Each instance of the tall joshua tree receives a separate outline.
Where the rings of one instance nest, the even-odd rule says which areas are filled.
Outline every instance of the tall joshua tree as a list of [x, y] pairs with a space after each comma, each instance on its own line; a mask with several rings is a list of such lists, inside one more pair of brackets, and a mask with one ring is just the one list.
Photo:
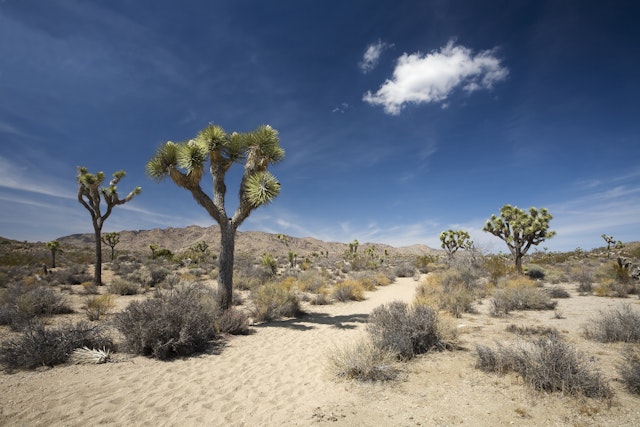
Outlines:
[[[228, 309], [232, 304], [233, 273], [235, 238], [237, 229], [253, 210], [274, 200], [280, 193], [280, 184], [267, 169], [271, 164], [281, 161], [284, 157], [284, 149], [280, 147], [278, 134], [276, 130], [267, 125], [260, 126], [252, 132], [227, 134], [220, 126], [210, 124], [193, 139], [182, 143], [167, 142], [159, 147], [156, 153], [149, 161], [146, 167], [148, 175], [158, 181], [168, 176], [176, 185], [190, 191], [197, 203], [202, 206], [219, 225], [221, 234], [219, 265], [219, 283], [221, 298], [221, 308]], [[227, 188], [225, 182], [226, 174], [234, 163], [244, 163], [244, 170], [239, 187], [239, 203], [232, 217], [227, 214], [225, 206], [225, 199]], [[200, 184], [207, 164], [213, 180], [213, 198], [206, 194]]]
[[56, 253], [61, 250], [60, 249], [60, 242], [56, 240], [54, 240], [46, 243], [46, 247], [51, 251], [52, 257], [52, 268], [56, 268]]
[[492, 215], [485, 225], [483, 229], [505, 241], [514, 259], [516, 271], [522, 275], [522, 259], [532, 245], [537, 245], [549, 238], [553, 237], [557, 233], [549, 230], [549, 223], [553, 216], [544, 208], [538, 209], [532, 206], [528, 212], [522, 209], [506, 204], [500, 209], [500, 216]]
[[[78, 167], [77, 181], [79, 186], [78, 195], [78, 202], [90, 212], [95, 235], [96, 263], [95, 267], [94, 282], [98, 285], [102, 284], [101, 276], [102, 268], [102, 247], [101, 230], [106, 219], [111, 215], [113, 207], [130, 201], [133, 197], [141, 192], [141, 188], [137, 187], [127, 195], [124, 199], [120, 199], [117, 190], [117, 184], [127, 173], [122, 170], [114, 173], [112, 179], [109, 183], [108, 187], [101, 187], [105, 177], [104, 171], [93, 174], [89, 173], [86, 167]], [[106, 206], [104, 214], [102, 212], [102, 205], [103, 201]]]

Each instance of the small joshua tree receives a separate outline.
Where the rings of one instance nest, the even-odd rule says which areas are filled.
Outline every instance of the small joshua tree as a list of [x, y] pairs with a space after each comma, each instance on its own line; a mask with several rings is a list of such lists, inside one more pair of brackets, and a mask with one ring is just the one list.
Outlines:
[[616, 241], [612, 236], [611, 236], [604, 234], [600, 235], [605, 241], [607, 245], [607, 258], [610, 258], [610, 255], [612, 246], [616, 249], [622, 249], [624, 246], [621, 240]]
[[103, 243], [111, 248], [111, 256], [110, 258], [112, 262], [114, 258], [114, 250], [115, 246], [119, 243], [120, 235], [118, 232], [110, 232], [102, 235], [102, 243]]
[[461, 230], [450, 230], [444, 231], [440, 234], [441, 246], [446, 252], [448, 256], [449, 260], [452, 260], [455, 254], [459, 250], [464, 250], [472, 248], [473, 243], [468, 232]]
[[[251, 132], [227, 134], [221, 127], [210, 124], [193, 139], [187, 142], [178, 143], [168, 142], [159, 147], [155, 155], [148, 161], [146, 168], [148, 175], [158, 181], [168, 177], [177, 185], [189, 191], [196, 200], [220, 226], [221, 238], [218, 279], [220, 290], [220, 305], [223, 310], [229, 309], [232, 304], [234, 251], [236, 230], [254, 209], [272, 202], [280, 193], [280, 184], [268, 170], [269, 166], [284, 159], [284, 151], [279, 144], [278, 132], [270, 126], [264, 125]], [[240, 182], [239, 203], [232, 217], [226, 213], [225, 199], [227, 188], [225, 182], [227, 172], [236, 163], [244, 163], [244, 171]], [[200, 182], [207, 168], [213, 177], [213, 199], [202, 189]]]
[[538, 209], [532, 206], [528, 212], [517, 207], [506, 204], [500, 209], [500, 216], [492, 215], [485, 225], [483, 229], [505, 241], [514, 259], [516, 271], [522, 275], [522, 259], [532, 245], [536, 246], [549, 238], [553, 237], [556, 233], [549, 230], [549, 223], [553, 216], [544, 208]]
[[52, 268], [56, 268], [56, 252], [61, 251], [60, 248], [60, 242], [56, 240], [54, 240], [46, 243], [46, 247], [51, 251], [52, 257]]
[[[96, 255], [96, 261], [94, 279], [94, 283], [98, 285], [102, 285], [101, 275], [102, 269], [102, 247], [101, 232], [103, 225], [107, 218], [111, 215], [113, 207], [124, 204], [130, 201], [133, 197], [141, 192], [141, 188], [137, 187], [127, 195], [124, 199], [120, 199], [117, 190], [117, 184], [127, 173], [122, 170], [114, 173], [108, 187], [101, 187], [105, 177], [104, 171], [93, 174], [89, 173], [86, 167], [78, 167], [78, 172], [77, 181], [79, 186], [78, 195], [78, 202], [90, 212], [95, 235]], [[103, 202], [106, 206], [106, 210], [102, 214]]]
[[156, 253], [156, 252], [159, 248], [160, 247], [156, 244], [149, 244], [149, 248], [151, 251], [152, 255], [152, 259], [155, 259]]

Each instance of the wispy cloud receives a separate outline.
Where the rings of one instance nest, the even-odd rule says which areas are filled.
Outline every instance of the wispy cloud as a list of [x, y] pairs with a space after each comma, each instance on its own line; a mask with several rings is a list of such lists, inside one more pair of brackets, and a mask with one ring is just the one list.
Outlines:
[[77, 195], [61, 182], [57, 179], [39, 172], [38, 168], [31, 168], [23, 164], [18, 164], [4, 157], [0, 156], [0, 187], [2, 187], [14, 190], [68, 199], [74, 199]]
[[347, 102], [343, 102], [338, 105], [332, 110], [332, 113], [339, 113], [343, 114], [344, 113], [351, 107], [350, 104], [346, 103]]
[[392, 44], [383, 43], [380, 39], [377, 42], [369, 45], [365, 51], [362, 59], [358, 65], [361, 71], [365, 74], [373, 70], [378, 64], [381, 55], [383, 51], [393, 46]]
[[471, 49], [461, 46], [457, 46], [451, 41], [439, 50], [424, 54], [420, 53], [404, 54], [398, 59], [391, 79], [387, 79], [383, 85], [374, 93], [367, 91], [363, 97], [364, 101], [372, 105], [381, 105], [388, 114], [398, 115], [407, 103], [424, 104], [440, 102], [446, 100], [454, 90], [461, 88], [468, 92], [492, 88], [495, 83], [505, 79], [508, 74], [508, 69], [502, 65], [500, 59], [495, 56], [494, 50], [486, 50], [474, 55]]

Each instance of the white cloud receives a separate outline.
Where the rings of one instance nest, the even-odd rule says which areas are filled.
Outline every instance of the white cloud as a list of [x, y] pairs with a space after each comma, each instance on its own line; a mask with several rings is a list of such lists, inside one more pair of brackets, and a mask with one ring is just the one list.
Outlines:
[[393, 46], [382, 42], [383, 41], [378, 40], [377, 42], [372, 44], [368, 46], [359, 65], [359, 67], [363, 73], [367, 73], [373, 70], [377, 65], [379, 61], [381, 55], [384, 50]]
[[493, 50], [486, 50], [474, 55], [470, 49], [463, 46], [457, 46], [451, 41], [439, 50], [424, 54], [420, 53], [404, 54], [397, 60], [392, 79], [387, 79], [383, 85], [374, 93], [367, 91], [363, 97], [364, 102], [374, 105], [382, 105], [387, 113], [393, 115], [398, 115], [406, 103], [432, 103], [445, 101], [454, 90], [460, 87], [468, 92], [492, 88], [495, 82], [506, 79], [509, 70], [501, 64], [500, 60], [495, 56]]

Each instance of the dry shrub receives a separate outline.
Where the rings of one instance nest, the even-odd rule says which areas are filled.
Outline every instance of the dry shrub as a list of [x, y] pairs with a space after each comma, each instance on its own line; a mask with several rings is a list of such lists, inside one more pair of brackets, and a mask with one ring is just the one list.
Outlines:
[[623, 283], [611, 278], [605, 278], [600, 281], [602, 282], [593, 287], [593, 291], [596, 296], [605, 297], [611, 297], [624, 298], [634, 291], [634, 286], [628, 283]]
[[140, 284], [127, 280], [121, 279], [117, 279], [110, 283], [107, 287], [108, 292], [117, 295], [135, 295], [139, 293], [142, 289]]
[[326, 288], [320, 288], [314, 296], [310, 299], [310, 303], [313, 305], [326, 305], [331, 304], [332, 301], [330, 297], [329, 292]]
[[570, 298], [570, 294], [564, 289], [558, 286], [548, 289], [548, 293], [551, 298], [561, 299], [566, 298]]
[[0, 295], [0, 324], [8, 325], [14, 330], [20, 330], [37, 317], [72, 313], [73, 311], [63, 295], [46, 286], [26, 286], [15, 284], [6, 288]]
[[374, 309], [369, 317], [367, 329], [375, 346], [382, 350], [395, 352], [400, 359], [410, 359], [417, 355], [433, 350], [442, 350], [451, 348], [453, 343], [445, 333], [436, 311], [430, 307], [419, 305], [410, 306], [403, 302], [395, 301]]
[[531, 342], [520, 341], [508, 346], [499, 345], [496, 350], [483, 345], [476, 346], [476, 367], [486, 372], [504, 373], [514, 372], [521, 376], [523, 380], [539, 391], [557, 392], [594, 398], [601, 398], [608, 399], [612, 397], [613, 392], [593, 363], [571, 345], [563, 341], [559, 335], [551, 334]]
[[501, 288], [495, 289], [491, 301], [491, 313], [495, 316], [505, 315], [514, 310], [550, 310], [555, 308], [557, 302], [551, 300], [549, 294], [537, 286], [535, 282], [523, 276], [507, 280]]
[[300, 314], [300, 303], [297, 295], [285, 287], [277, 283], [267, 283], [251, 292], [251, 299], [253, 303], [253, 313], [257, 321], [270, 321], [285, 317], [294, 317]]
[[416, 290], [416, 304], [436, 307], [439, 309], [445, 310], [455, 317], [460, 317], [463, 313], [472, 311], [473, 295], [470, 289], [458, 272], [454, 271], [448, 271], [440, 273], [430, 273]]
[[506, 327], [506, 331], [520, 336], [524, 336], [539, 335], [544, 336], [558, 334], [558, 330], [554, 328], [547, 328], [540, 326], [534, 326], [536, 327], [528, 326], [518, 326], [514, 324], [511, 324]]
[[95, 321], [99, 320], [102, 315], [108, 314], [115, 305], [112, 294], [107, 294], [105, 295], [95, 295], [87, 296], [83, 307], [90, 321]]
[[249, 276], [240, 274], [234, 277], [233, 282], [234, 288], [241, 290], [247, 290], [251, 291], [259, 287], [263, 282], [259, 277]]
[[52, 328], [46, 328], [42, 322], [36, 321], [27, 326], [21, 335], [4, 341], [0, 347], [0, 364], [4, 365], [7, 370], [26, 369], [34, 369], [41, 366], [52, 366], [64, 363], [68, 360], [74, 350], [81, 347], [113, 349], [114, 345], [112, 341], [100, 326], [89, 326], [86, 322], [81, 322], [74, 325], [70, 323]]
[[349, 279], [339, 282], [334, 286], [332, 294], [335, 299], [342, 302], [351, 301], [360, 301], [364, 300], [364, 292], [365, 290], [361, 282]]
[[636, 346], [630, 346], [625, 350], [624, 357], [624, 362], [619, 366], [618, 370], [622, 378], [622, 382], [631, 393], [640, 394], [640, 349]]
[[485, 258], [482, 266], [485, 271], [489, 274], [489, 279], [491, 284], [495, 285], [498, 283], [499, 279], [506, 276], [512, 272], [513, 268], [510, 264], [508, 259], [503, 256], [497, 255], [492, 255]]
[[131, 302], [123, 312], [114, 315], [114, 326], [124, 335], [126, 347], [134, 353], [157, 358], [163, 360], [179, 356], [187, 356], [205, 349], [216, 336], [215, 323], [217, 315], [217, 299], [214, 290], [195, 284], [190, 284], [177, 287], [171, 291], [156, 291], [156, 298], [140, 301]]
[[618, 308], [614, 308], [607, 311], [601, 311], [598, 317], [591, 319], [587, 324], [583, 325], [584, 334], [586, 338], [601, 342], [617, 342], [640, 343], [640, 313], [632, 309], [630, 304], [623, 304]]
[[346, 379], [353, 379], [361, 381], [385, 381], [395, 379], [398, 375], [399, 371], [396, 365], [396, 353], [387, 349], [383, 349], [373, 344], [369, 339], [360, 339], [354, 343], [343, 348], [335, 348], [328, 358], [330, 371], [335, 377]]
[[322, 272], [314, 269], [310, 269], [301, 273], [298, 278], [298, 285], [300, 290], [304, 292], [319, 293], [321, 289], [325, 288], [326, 284], [329, 282], [329, 278]]
[[249, 322], [249, 316], [243, 311], [236, 308], [230, 308], [230, 309], [223, 311], [218, 320], [218, 328], [219, 332], [234, 335], [246, 335], [250, 333]]

